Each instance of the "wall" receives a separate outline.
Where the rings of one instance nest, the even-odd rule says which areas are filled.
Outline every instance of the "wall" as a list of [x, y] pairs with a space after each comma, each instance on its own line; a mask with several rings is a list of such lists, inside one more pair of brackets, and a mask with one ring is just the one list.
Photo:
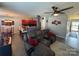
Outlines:
[[[1, 20], [4, 20], [9, 19], [14, 21], [15, 22], [14, 29], [15, 34], [17, 30], [18, 32], [19, 26], [21, 26], [21, 20], [23, 19], [27, 19], [25, 20], [30, 19], [29, 17], [16, 13], [8, 10], [2, 9], [0, 9], [0, 27], [1, 25]], [[7, 16], [12, 16], [12, 18], [10, 17]]]
[[0, 27], [1, 25], [1, 20], [5, 20], [8, 19], [13, 20], [15, 24], [14, 27], [14, 31], [16, 34], [16, 32], [21, 24], [20, 20], [22, 19], [18, 18], [10, 18], [4, 17], [0, 17]]
[[79, 19], [79, 15], [77, 14], [71, 14], [73, 15], [68, 15], [69, 20], [78, 20]]
[[[53, 32], [58, 36], [64, 38], [65, 38], [67, 30], [67, 22], [68, 18], [67, 15], [63, 14], [58, 15], [60, 16], [51, 16], [48, 18], [47, 27], [49, 29]], [[52, 24], [53, 19], [54, 20], [60, 20], [61, 22], [62, 23], [58, 25]]]

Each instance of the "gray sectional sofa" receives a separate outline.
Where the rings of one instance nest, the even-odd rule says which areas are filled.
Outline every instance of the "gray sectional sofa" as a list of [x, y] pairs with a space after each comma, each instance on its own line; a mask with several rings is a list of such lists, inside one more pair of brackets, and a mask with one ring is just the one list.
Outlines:
[[[22, 37], [22, 39], [24, 42], [26, 52], [28, 56], [55, 56], [55, 52], [51, 50], [49, 46], [56, 41], [56, 36], [52, 36], [49, 38], [46, 33], [50, 32], [47, 30], [42, 31], [38, 30], [30, 31], [29, 30], [25, 33], [21, 33]], [[39, 44], [35, 46], [30, 45], [28, 42], [29, 35], [30, 36], [34, 38], [39, 41]], [[23, 38], [23, 36], [26, 36], [26, 38]]]

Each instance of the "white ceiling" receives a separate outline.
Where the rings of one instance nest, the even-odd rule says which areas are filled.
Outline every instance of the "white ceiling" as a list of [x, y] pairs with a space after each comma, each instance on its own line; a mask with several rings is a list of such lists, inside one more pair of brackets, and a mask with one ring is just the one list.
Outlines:
[[60, 8], [60, 9], [72, 6], [74, 6], [74, 8], [66, 11], [64, 12], [66, 13], [70, 16], [71, 15], [79, 15], [79, 3], [77, 2], [4, 2], [0, 4], [4, 5], [2, 6], [8, 9], [12, 10], [16, 12], [25, 14], [26, 15], [32, 15], [30, 16], [40, 14], [44, 14], [44, 12], [48, 11], [52, 11], [51, 6], [56, 6]]

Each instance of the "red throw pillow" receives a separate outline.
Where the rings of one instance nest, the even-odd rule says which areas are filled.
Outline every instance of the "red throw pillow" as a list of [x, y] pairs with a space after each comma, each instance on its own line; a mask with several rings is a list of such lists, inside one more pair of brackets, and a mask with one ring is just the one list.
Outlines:
[[55, 34], [51, 32], [48, 32], [47, 36], [48, 34], [48, 37], [55, 36]]
[[33, 46], [37, 46], [39, 42], [35, 39], [34, 40], [31, 36], [28, 40], [28, 43], [32, 45]]

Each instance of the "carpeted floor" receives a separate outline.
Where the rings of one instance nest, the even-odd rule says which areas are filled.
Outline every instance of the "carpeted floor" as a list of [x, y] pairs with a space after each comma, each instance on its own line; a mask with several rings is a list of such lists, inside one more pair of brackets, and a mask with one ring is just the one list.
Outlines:
[[64, 43], [60, 42], [61, 41], [57, 41], [51, 45], [50, 48], [55, 52], [56, 56], [79, 56], [79, 50], [72, 48]]

